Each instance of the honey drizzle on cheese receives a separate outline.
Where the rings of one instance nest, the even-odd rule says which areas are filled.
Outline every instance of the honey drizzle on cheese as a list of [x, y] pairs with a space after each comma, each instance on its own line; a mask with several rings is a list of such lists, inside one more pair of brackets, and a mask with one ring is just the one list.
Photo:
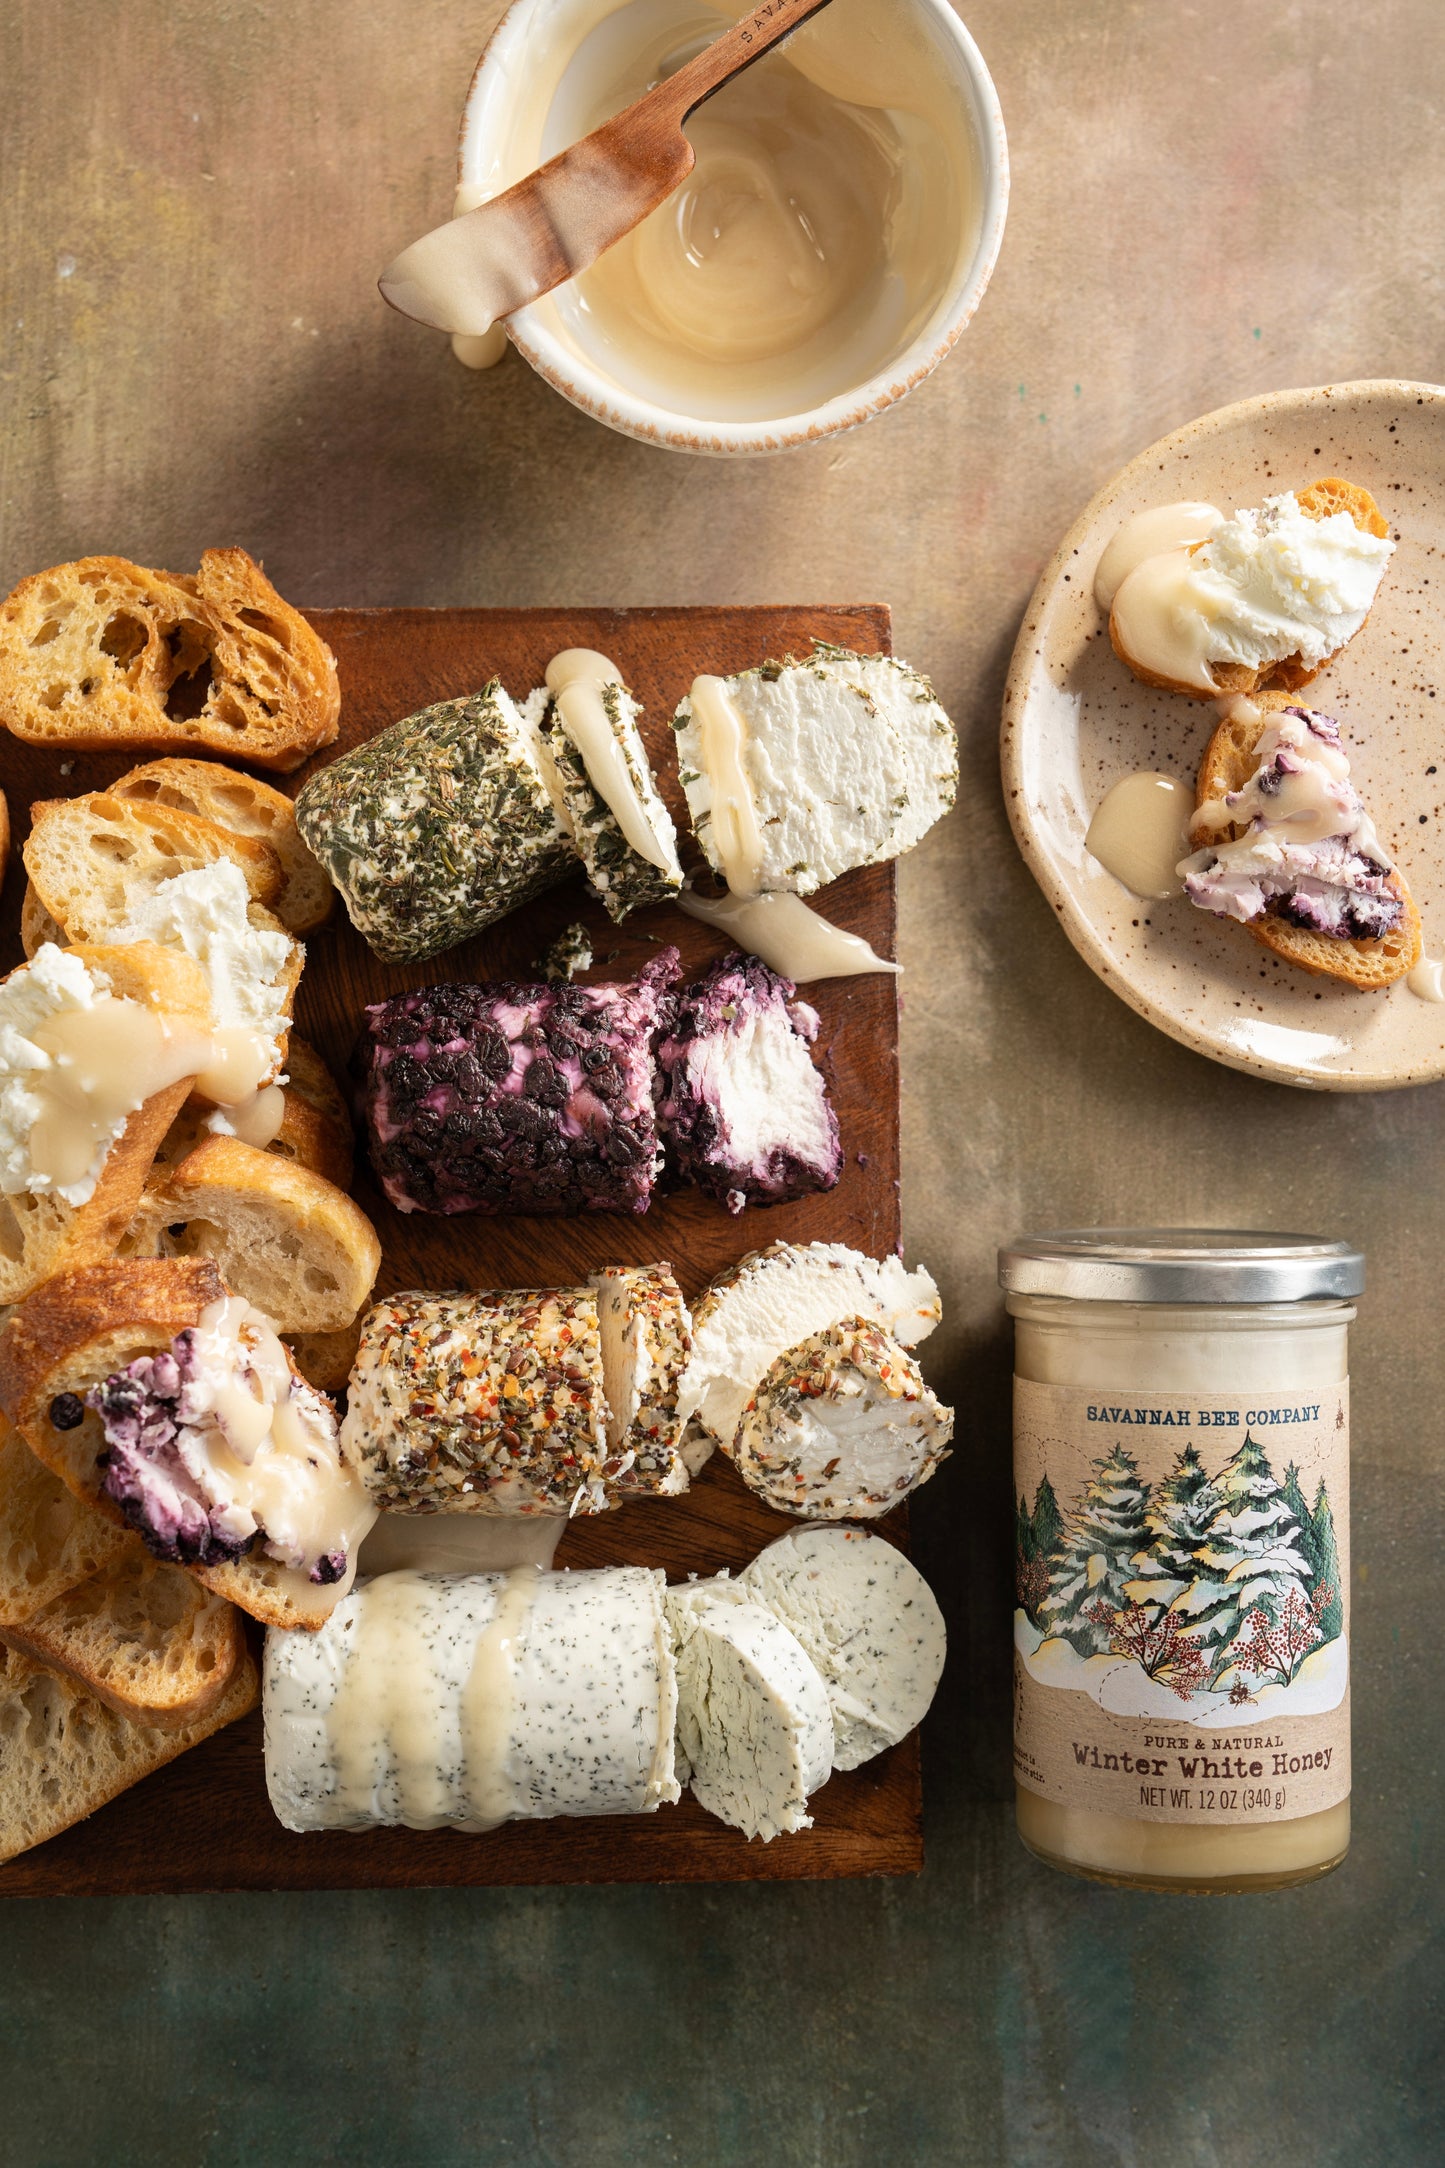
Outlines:
[[755, 896], [760, 886], [763, 848], [755, 798], [745, 761], [747, 725], [724, 679], [709, 674], [694, 678], [689, 697], [700, 740], [699, 760], [711, 786], [711, 832], [727, 885], [736, 897]]
[[1225, 516], [1215, 505], [1201, 501], [1186, 500], [1146, 509], [1121, 523], [1100, 556], [1094, 578], [1094, 594], [1099, 607], [1107, 614], [1124, 579], [1149, 557], [1209, 539]]
[[33, 1182], [56, 1190], [81, 1184], [126, 1120], [155, 1094], [194, 1074], [206, 1048], [203, 1036], [134, 1000], [104, 997], [89, 1008], [62, 1008], [32, 1029], [31, 1043], [50, 1058], [51, 1066], [28, 1073], [26, 1082], [41, 1107], [28, 1136], [28, 1156]]
[[616, 819], [629, 846], [643, 859], [666, 872], [670, 860], [652, 827], [603, 702], [604, 687], [623, 686], [621, 672], [606, 656], [589, 649], [570, 649], [557, 654], [547, 665], [544, 679], [591, 782]]
[[1212, 695], [1219, 691], [1208, 662], [1218, 604], [1200, 587], [1190, 549], [1180, 548], [1150, 555], [1127, 574], [1114, 597], [1110, 623], [1115, 642], [1132, 663], [1159, 678]]
[[510, 1816], [515, 1800], [507, 1766], [515, 1704], [518, 1648], [531, 1614], [539, 1582], [538, 1568], [527, 1564], [510, 1570], [497, 1591], [493, 1616], [477, 1642], [470, 1671], [461, 1694], [461, 1727], [465, 1791], [469, 1812], [465, 1827], [476, 1832], [494, 1828]]
[[419, 1573], [402, 1571], [368, 1582], [356, 1602], [348, 1658], [327, 1719], [335, 1773], [337, 1806], [348, 1820], [375, 1820], [375, 1792], [394, 1762], [400, 1819], [409, 1827], [435, 1828], [447, 1823], [450, 1788], [445, 1776], [445, 1713], [435, 1680], [424, 1668], [429, 1626], [436, 1630], [438, 1600], [446, 1591]]

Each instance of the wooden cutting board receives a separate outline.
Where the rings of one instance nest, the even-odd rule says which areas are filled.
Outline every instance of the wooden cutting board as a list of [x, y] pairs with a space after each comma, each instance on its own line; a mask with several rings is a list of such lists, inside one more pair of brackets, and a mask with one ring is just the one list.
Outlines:
[[[855, 1771], [835, 1774], [813, 1802], [814, 1828], [761, 1845], [716, 1821], [691, 1800], [646, 1816], [514, 1823], [486, 1836], [404, 1831], [288, 1834], [271, 1815], [264, 1788], [259, 1712], [221, 1733], [62, 1836], [0, 1868], [0, 1894], [116, 1893], [610, 1881], [781, 1879], [917, 1872], [923, 1862], [917, 1737]], [[398, 1288], [566, 1284], [600, 1263], [670, 1260], [690, 1296], [745, 1251], [776, 1239], [839, 1241], [882, 1257], [900, 1242], [897, 980], [880, 973], [806, 988], [822, 1022], [817, 1045], [841, 1125], [845, 1168], [834, 1192], [734, 1218], [687, 1188], [657, 1200], [646, 1217], [500, 1218], [400, 1215], [383, 1200], [362, 1155], [356, 1193], [384, 1243], [379, 1294]], [[378, 610], [311, 613], [337, 657], [343, 693], [342, 738], [317, 764], [428, 703], [472, 691], [494, 674], [518, 698], [540, 682], [547, 659], [563, 647], [592, 646], [614, 658], [646, 709], [645, 738], [680, 835], [689, 840], [668, 719], [697, 672], [727, 673], [828, 640], [869, 652], [891, 648], [887, 608], [862, 606], [644, 610]], [[444, 979], [530, 978], [558, 931], [581, 920], [594, 941], [593, 980], [630, 974], [671, 942], [693, 976], [729, 944], [669, 905], [639, 911], [615, 929], [579, 876], [461, 948], [423, 965], [378, 962], [343, 917], [310, 939], [296, 1022], [344, 1081], [363, 1003]], [[758, 1502], [718, 1454], [688, 1493], [571, 1524], [557, 1565], [660, 1564], [673, 1580], [740, 1566], [794, 1524]], [[63, 775], [54, 752], [4, 740], [0, 774], [20, 841], [33, 800], [103, 787], [136, 761], [86, 754]], [[896, 931], [892, 866], [856, 871], [820, 898], [828, 916], [890, 956]], [[0, 902], [5, 969], [20, 959], [18, 921], [23, 879], [16, 851]], [[902, 1511], [882, 1527], [904, 1541]]]

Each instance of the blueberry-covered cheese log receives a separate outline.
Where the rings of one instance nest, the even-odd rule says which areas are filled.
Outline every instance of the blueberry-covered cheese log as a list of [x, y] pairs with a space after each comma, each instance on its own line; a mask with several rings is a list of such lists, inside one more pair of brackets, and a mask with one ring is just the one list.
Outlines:
[[811, 1827], [806, 1802], [832, 1772], [833, 1726], [827, 1690], [822, 1677], [790, 1630], [770, 1610], [740, 1598], [736, 1584], [701, 1582], [670, 1590], [667, 1601], [677, 1642], [678, 1741], [681, 1770], [699, 1803], [723, 1820], [766, 1843], [780, 1833]]
[[677, 950], [666, 949], [634, 981], [586, 986], [536, 984], [438, 985], [369, 1006], [358, 1056], [371, 1159], [390, 1201], [402, 1211], [558, 1214], [586, 1211], [645, 1212], [662, 1162], [653, 1101], [652, 1038], [668, 1016], [668, 988], [677, 977]]
[[794, 1000], [795, 987], [756, 958], [733, 952], [678, 996], [675, 1025], [658, 1047], [663, 1084], [658, 1114], [679, 1171], [735, 1214], [748, 1205], [770, 1205], [835, 1186], [842, 1159], [837, 1122], [823, 1078], [809, 1051], [819, 1025], [814, 1010]]
[[777, 1358], [826, 1327], [857, 1316], [872, 1319], [905, 1346], [913, 1346], [933, 1330], [942, 1312], [937, 1287], [925, 1269], [909, 1272], [895, 1256], [877, 1260], [841, 1245], [778, 1243], [749, 1254], [715, 1281], [693, 1310], [693, 1351], [683, 1380], [682, 1408], [725, 1447], [731, 1446], [746, 1404]]
[[460, 1576], [404, 1571], [360, 1583], [318, 1634], [272, 1632], [267, 1637], [264, 1690], [266, 1776], [273, 1810], [292, 1831], [394, 1825], [489, 1830], [505, 1820], [647, 1812], [680, 1796], [674, 1768], [675, 1670], [661, 1572], [637, 1567], [554, 1574], [525, 1565], [506, 1575]]
[[385, 1511], [571, 1515], [605, 1510], [609, 1446], [597, 1296], [591, 1288], [450, 1294], [403, 1292], [375, 1305], [366, 1317], [350, 1382], [341, 1442], [375, 1503]]
[[945, 1623], [931, 1589], [908, 1559], [891, 1544], [858, 1528], [810, 1527], [792, 1531], [758, 1555], [739, 1575], [736, 1586], [785, 1622], [823, 1677], [831, 1704], [834, 1732], [833, 1764], [838, 1769], [854, 1768], [907, 1736], [924, 1719], [937, 1687], [946, 1654]]
[[686, 1302], [669, 1265], [602, 1268], [590, 1276], [599, 1304], [603, 1366], [609, 1406], [609, 1464], [616, 1467], [615, 1488], [620, 1492], [673, 1495], [689, 1488], [688, 1471], [680, 1452], [684, 1424], [679, 1400], [682, 1375], [691, 1349], [691, 1320]]
[[613, 920], [620, 922], [633, 908], [674, 897], [683, 884], [674, 824], [658, 791], [637, 725], [639, 706], [607, 659], [588, 650], [571, 650], [555, 658], [548, 670], [548, 686], [533, 694], [523, 710], [544, 731], [562, 791], [576, 849], [588, 879]]
[[847, 650], [823, 646], [805, 661], [771, 661], [730, 678], [699, 678], [674, 715], [680, 774], [696, 836], [712, 866], [736, 892], [787, 891], [806, 896], [853, 868], [894, 857], [913, 846], [954, 800], [957, 738], [924, 679], [889, 657], [859, 657]]
[[348, 752], [311, 778], [296, 799], [296, 819], [301, 835], [341, 893], [352, 922], [378, 956], [395, 961], [426, 958], [458, 944], [566, 876], [576, 864], [564, 803], [537, 734], [495, 680], [479, 693], [423, 709]]
[[856, 1317], [821, 1329], [776, 1359], [748, 1401], [729, 1451], [746, 1484], [778, 1510], [817, 1520], [870, 1519], [885, 1513], [929, 1479], [948, 1454], [954, 1416], [931, 1393], [912, 1358], [884, 1329], [869, 1319]]

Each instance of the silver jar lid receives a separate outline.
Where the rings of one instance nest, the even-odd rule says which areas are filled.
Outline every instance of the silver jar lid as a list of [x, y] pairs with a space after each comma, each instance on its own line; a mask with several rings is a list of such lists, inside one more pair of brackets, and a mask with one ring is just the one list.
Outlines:
[[1196, 1304], [1275, 1303], [1358, 1296], [1364, 1289], [1364, 1255], [1346, 1243], [1290, 1233], [1217, 1229], [1089, 1229], [1048, 1232], [1025, 1237], [999, 1250], [999, 1282], [1007, 1291], [1099, 1301]]

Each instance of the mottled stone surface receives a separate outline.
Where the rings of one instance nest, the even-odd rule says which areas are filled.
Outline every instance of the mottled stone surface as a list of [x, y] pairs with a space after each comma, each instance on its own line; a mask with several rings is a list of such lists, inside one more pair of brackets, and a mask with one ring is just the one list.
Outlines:
[[[375, 269], [448, 204], [451, 128], [491, 3], [18, 0], [0, 24], [5, 133], [0, 362], [0, 585], [54, 558], [107, 547], [184, 568], [208, 542], [244, 542], [294, 600], [317, 603], [888, 599], [901, 652], [930, 669], [965, 728], [965, 810], [905, 867], [906, 1071], [910, 1240], [943, 1281], [949, 1323], [929, 1348], [932, 1382], [961, 1404], [960, 1451], [917, 1506], [918, 1555], [947, 1609], [954, 1653], [927, 1735], [929, 1866], [920, 1884], [20, 1904], [2, 1914], [6, 2159], [23, 2164], [304, 2161], [807, 2168], [1170, 2164], [1183, 2168], [1410, 2167], [1439, 2156], [1441, 2110], [1440, 1671], [1442, 1088], [1364, 1099], [1307, 1097], [1210, 1067], [1131, 1016], [1077, 961], [1017, 861], [997, 796], [995, 741], [1003, 671], [1028, 592], [1063, 527], [1112, 469], [1161, 431], [1230, 398], [1283, 385], [1439, 373], [1445, 338], [1438, 102], [1445, 24], [1435, 0], [1154, 6], [1143, 0], [981, 0], [968, 13], [1004, 99], [1016, 165], [1012, 221], [992, 290], [958, 353], [911, 401], [857, 435], [770, 463], [699, 464], [623, 442], [576, 415], [514, 361], [478, 380], [375, 299]], [[1007, 1770], [1007, 1346], [991, 1275], [995, 1242], [1028, 1223], [1192, 1217], [1302, 1225], [1364, 1242], [1375, 1277], [1357, 1332], [1357, 1844], [1345, 1871], [1315, 1889], [1269, 1899], [1198, 1901], [1112, 1895], [1036, 1868], [1014, 1842]]]

